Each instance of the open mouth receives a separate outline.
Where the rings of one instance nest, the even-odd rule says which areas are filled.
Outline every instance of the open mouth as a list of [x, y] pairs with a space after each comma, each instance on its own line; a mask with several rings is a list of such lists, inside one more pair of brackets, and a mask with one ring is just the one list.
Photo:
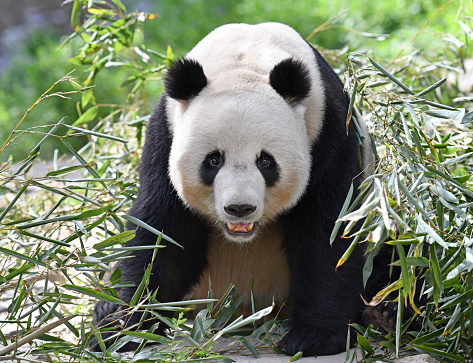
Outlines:
[[254, 223], [238, 222], [236, 223], [227, 223], [226, 226], [227, 231], [230, 235], [237, 236], [249, 236], [253, 234], [254, 230]]

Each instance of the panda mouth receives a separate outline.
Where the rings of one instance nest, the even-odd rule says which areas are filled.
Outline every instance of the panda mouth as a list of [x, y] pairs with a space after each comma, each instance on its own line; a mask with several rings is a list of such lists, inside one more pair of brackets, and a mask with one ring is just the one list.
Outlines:
[[231, 235], [248, 236], [254, 233], [254, 223], [236, 222], [238, 223], [227, 223], [226, 226], [227, 232]]

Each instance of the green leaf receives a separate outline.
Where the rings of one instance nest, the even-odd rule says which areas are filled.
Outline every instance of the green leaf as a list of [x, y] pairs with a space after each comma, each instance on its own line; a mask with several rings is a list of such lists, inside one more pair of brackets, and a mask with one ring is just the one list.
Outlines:
[[74, 31], [77, 32], [79, 28], [81, 15], [81, 1], [79, 0], [74, 0], [74, 2], [71, 14], [71, 25]]
[[370, 355], [373, 355], [374, 353], [373, 349], [368, 339], [361, 335], [357, 335], [357, 341], [360, 347]]
[[90, 88], [81, 93], [81, 104], [83, 110], [87, 105], [94, 97], [92, 88]]
[[416, 208], [427, 220], [433, 224], [433, 223], [430, 218], [426, 211], [420, 205], [415, 199], [409, 191], [402, 182], [398, 180], [398, 184], [404, 194], [407, 198]]
[[29, 185], [28, 181], [27, 183], [25, 183], [15, 196], [4, 210], [0, 216], [0, 223], [3, 219], [15, 204], [19, 198], [25, 191], [28, 187]]
[[74, 127], [76, 126], [64, 125], [67, 127], [73, 130], [78, 131], [84, 134], [89, 135], [97, 136], [97, 137], [109, 139], [123, 143], [128, 143], [128, 140], [112, 135], [110, 135], [93, 131], [87, 130], [82, 128]]
[[27, 271], [32, 267], [36, 265], [33, 263], [28, 263], [30, 264], [26, 264], [17, 269], [15, 269], [7, 275], [4, 278], [6, 282], [10, 281], [10, 280], [19, 275]]
[[459, 200], [456, 198], [454, 194], [438, 185], [436, 186], [436, 190], [439, 196], [443, 198], [450, 203], [459, 204]]
[[406, 291], [408, 295], [409, 293], [410, 295], [412, 288], [411, 290], [412, 284], [411, 276], [409, 273], [408, 265], [406, 259], [404, 248], [400, 243], [396, 242], [396, 245], [399, 257], [399, 261], [401, 269], [401, 276], [403, 283], [404, 287], [404, 291]]
[[141, 281], [140, 284], [135, 291], [133, 296], [130, 301], [129, 305], [131, 306], [135, 306], [138, 302], [141, 297], [142, 293], [144, 289], [149, 283], [150, 276], [152, 271], [153, 265], [154, 264], [150, 263], [145, 271], [145, 272]]
[[463, 116], [461, 123], [464, 124], [469, 123], [473, 121], [473, 110], [472, 110], [468, 112]]
[[165, 337], [155, 334], [142, 332], [130, 331], [121, 331], [121, 334], [129, 336], [131, 336], [144, 339], [149, 341], [156, 342], [162, 344], [169, 344], [170, 340], [169, 338]]
[[460, 295], [451, 299], [445, 304], [441, 306], [441, 310], [447, 309], [454, 306], [459, 305], [470, 300], [473, 296], [473, 290], [468, 290]]
[[84, 112], [72, 125], [73, 126], [84, 124], [88, 123], [92, 121], [97, 117], [98, 113], [98, 108], [97, 106], [93, 106]]
[[157, 230], [146, 223], [132, 216], [128, 215], [123, 215], [122, 217], [127, 220], [151, 232], [158, 236], [162, 236], [162, 238], [170, 242], [183, 249], [185, 248], [171, 238], [167, 236], [163, 233]]
[[101, 250], [117, 244], [122, 244], [134, 238], [136, 234], [136, 231], [132, 230], [128, 230], [123, 232], [116, 235], [112, 236], [101, 242], [94, 245], [93, 247], [97, 250]]
[[303, 357], [303, 352], [300, 351], [298, 352], [291, 357], [288, 362], [294, 362], [298, 360]]
[[12, 256], [21, 260], [23, 260], [27, 261], [36, 265], [39, 265], [45, 267], [49, 266], [47, 264], [43, 262], [25, 255], [21, 254], [17, 252], [6, 249], [2, 247], [0, 247], [0, 253], [1, 253]]
[[432, 244], [429, 247], [429, 253], [430, 261], [432, 266], [433, 276], [434, 277], [433, 282], [436, 285], [440, 292], [443, 292], [443, 288], [444, 289], [442, 276], [438, 259], [437, 255], [436, 246]]
[[447, 78], [443, 78], [435, 83], [424, 90], [415, 95], [415, 97], [419, 97], [431, 92], [432, 91], [439, 87], [446, 82]]
[[343, 217], [347, 210], [352, 198], [354, 189], [353, 183], [352, 182], [349, 190], [345, 199], [345, 201], [339, 214], [337, 222], [336, 222], [331, 234], [330, 239], [330, 244], [332, 244], [336, 237], [341, 226], [343, 222], [339, 220], [342, 216]]
[[[427, 267], [429, 266], [429, 262], [427, 258], [423, 257], [406, 257], [405, 259], [407, 266], [412, 266]], [[400, 266], [400, 261], [395, 261], [397, 262], [392, 263], [393, 266]]]
[[62, 286], [62, 287], [70, 290], [85, 294], [94, 298], [114, 303], [114, 304], [123, 305], [127, 305], [126, 303], [119, 299], [104, 293], [88, 288], [80, 286], [66, 284]]
[[[46, 174], [46, 177], [56, 176], [69, 173], [83, 169], [84, 169], [85, 166], [83, 165], [75, 165], [77, 166], [73, 166], [60, 169], [51, 171]], [[93, 166], [93, 164], [89, 164], [89, 166]]]
[[424, 112], [428, 115], [439, 118], [448, 119], [455, 119], [459, 116], [461, 111], [457, 110], [451, 111], [453, 110], [431, 110]]
[[205, 330], [203, 326], [202, 320], [199, 316], [194, 319], [194, 323], [191, 330], [191, 337], [194, 341], [201, 342], [205, 337]]
[[356, 96], [357, 91], [356, 82], [353, 86], [353, 90], [350, 99], [349, 106], [346, 121], [346, 130], [348, 136], [348, 134], [350, 122], [352, 118], [352, 114]]
[[270, 314], [273, 309], [273, 307], [271, 306], [261, 310], [254, 314], [244, 319], [241, 317], [237, 318], [236, 320], [225, 327], [218, 332], [212, 339], [214, 340], [218, 340], [222, 335], [230, 332], [258, 320], [267, 315]]
[[413, 145], [409, 127], [406, 120], [405, 116], [403, 112], [400, 112], [401, 119], [403, 124], [404, 131], [406, 138], [407, 143], [409, 147], [413, 147], [411, 146]]
[[457, 21], [465, 33], [468, 37], [473, 40], [473, 31], [463, 22], [459, 20]]
[[394, 82], [403, 89], [403, 90], [412, 95], [414, 95], [414, 92], [405, 85], [397, 78], [395, 77], [389, 72], [379, 64], [375, 61], [373, 59], [369, 58], [370, 62], [386, 76]]
[[457, 305], [454, 310], [454, 311], [451, 315], [444, 329], [444, 331], [443, 335], [448, 335], [449, 333], [459, 321], [460, 319], [460, 315], [462, 310], [461, 305]]
[[426, 233], [436, 242], [444, 248], [447, 249], [449, 248], [449, 244], [447, 244], [433, 228], [424, 221], [420, 215], [421, 214], [416, 214], [415, 218], [418, 223], [418, 226], [421, 231]]

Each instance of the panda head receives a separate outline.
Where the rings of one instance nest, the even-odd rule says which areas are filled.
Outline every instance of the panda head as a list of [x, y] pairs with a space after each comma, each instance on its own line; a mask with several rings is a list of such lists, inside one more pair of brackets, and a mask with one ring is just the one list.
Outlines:
[[306, 108], [305, 102], [311, 87], [309, 73], [302, 62], [290, 58], [275, 65], [268, 75], [240, 71], [230, 72], [223, 78], [207, 79], [201, 64], [193, 60], [183, 59], [173, 64], [165, 77], [165, 87], [168, 98], [168, 118], [173, 138], [169, 161], [169, 173], [171, 181], [179, 196], [189, 208], [204, 216], [222, 232], [227, 239], [237, 242], [250, 241], [266, 223], [295, 205], [305, 191], [309, 178], [311, 161], [310, 152], [310, 142], [304, 117]]

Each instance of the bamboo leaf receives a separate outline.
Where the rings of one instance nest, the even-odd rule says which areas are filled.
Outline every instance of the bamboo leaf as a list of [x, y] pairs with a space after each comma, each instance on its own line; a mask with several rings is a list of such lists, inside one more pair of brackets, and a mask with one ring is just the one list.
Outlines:
[[464, 124], [469, 123], [473, 121], [473, 110], [472, 110], [468, 112], [467, 112], [462, 119], [461, 124]]
[[183, 249], [184, 249], [184, 247], [163, 233], [150, 226], [146, 223], [132, 216], [128, 215], [123, 215], [122, 217], [127, 220], [151, 232], [158, 236], [162, 236], [162, 238], [170, 242]]
[[439, 87], [446, 82], [447, 78], [443, 78], [435, 83], [424, 90], [415, 95], [415, 97], [419, 97], [431, 92], [432, 91]]
[[213, 340], [218, 340], [222, 335], [237, 329], [258, 320], [267, 315], [270, 314], [273, 309], [273, 307], [271, 306], [261, 310], [254, 314], [244, 319], [241, 317], [236, 319], [235, 321], [228, 325], [217, 333], [212, 339]]
[[124, 331], [121, 331], [121, 334], [129, 336], [135, 337], [162, 344], [168, 344], [170, 343], [170, 339], [166, 337], [164, 337], [160, 335], [149, 333], [133, 331], [122, 330]]
[[416, 214], [415, 218], [418, 223], [420, 230], [426, 233], [436, 242], [444, 248], [447, 249], [449, 248], [449, 244], [448, 244], [434, 231], [432, 227], [431, 227], [424, 221], [420, 215], [421, 214]]
[[412, 288], [412, 282], [407, 263], [404, 248], [400, 243], [396, 242], [396, 245], [399, 257], [399, 261], [401, 269], [401, 277], [403, 281], [404, 291], [405, 291], [409, 294], [411, 292]]
[[403, 89], [403, 90], [412, 95], [414, 95], [414, 92], [405, 85], [397, 78], [394, 76], [379, 64], [375, 61], [373, 59], [369, 58], [370, 62], [386, 76], [394, 82]]
[[448, 119], [455, 119], [459, 116], [461, 111], [457, 110], [428, 110], [430, 111], [426, 111], [426, 113], [427, 115], [439, 118]]
[[81, 1], [79, 0], [74, 0], [73, 6], [71, 14], [71, 25], [74, 31], [77, 32], [79, 28], [80, 21], [81, 15]]
[[23, 260], [27, 261], [36, 265], [39, 265], [44, 267], [48, 267], [48, 265], [47, 264], [43, 262], [25, 255], [17, 252], [6, 249], [7, 248], [0, 247], [0, 253], [4, 253], [3, 254], [12, 256], [21, 260]]
[[368, 339], [361, 335], [357, 335], [357, 341], [360, 347], [370, 355], [374, 355], [374, 351]]
[[342, 224], [342, 221], [339, 220], [346, 212], [351, 201], [353, 195], [354, 187], [352, 182], [351, 185], [346, 197], [343, 205], [338, 217], [338, 219], [332, 231], [330, 238], [330, 244], [332, 244], [335, 239]]
[[456, 198], [454, 194], [447, 190], [443, 188], [439, 185], [437, 185], [436, 188], [436, 190], [439, 196], [443, 198], [450, 203], [459, 204], [459, 200]]
[[114, 303], [114, 304], [123, 305], [127, 305], [126, 303], [119, 299], [104, 293], [88, 288], [80, 286], [66, 284], [61, 287], [84, 294], [101, 300], [102, 300]]
[[133, 230], [129, 230], [110, 237], [103, 241], [94, 245], [95, 250], [101, 250], [107, 248], [116, 244], [122, 244], [134, 238], [137, 232]]
[[[434, 279], [433, 280], [434, 283], [437, 287], [440, 292], [443, 292], [444, 289], [442, 276], [438, 260], [437, 253], [435, 245], [431, 244], [429, 247], [430, 254], [429, 255], [432, 267]], [[436, 301], [436, 304], [438, 304], [438, 301]]]
[[398, 184], [401, 189], [406, 197], [427, 220], [433, 224], [433, 223], [427, 213], [420, 205], [415, 199], [402, 182], [398, 180]]

